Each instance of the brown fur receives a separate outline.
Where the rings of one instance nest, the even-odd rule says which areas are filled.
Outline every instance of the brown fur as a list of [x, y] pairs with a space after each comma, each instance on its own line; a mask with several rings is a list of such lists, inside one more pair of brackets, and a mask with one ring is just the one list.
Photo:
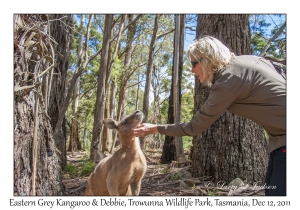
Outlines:
[[103, 123], [108, 128], [117, 130], [122, 147], [112, 155], [99, 162], [95, 169], [89, 177], [87, 187], [84, 195], [88, 195], [92, 196], [99, 195], [109, 195], [113, 196], [122, 195], [139, 195], [141, 185], [141, 181], [146, 171], [147, 165], [145, 156], [140, 148], [139, 139], [133, 135], [132, 128], [133, 128], [140, 124], [143, 118], [143, 112], [137, 111], [126, 117], [119, 122], [117, 122], [110, 118], [104, 119]]

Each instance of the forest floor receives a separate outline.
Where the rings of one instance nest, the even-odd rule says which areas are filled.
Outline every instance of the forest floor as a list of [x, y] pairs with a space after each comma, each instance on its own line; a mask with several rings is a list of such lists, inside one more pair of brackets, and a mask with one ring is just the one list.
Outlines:
[[[146, 150], [147, 162], [147, 171], [142, 181], [140, 196], [225, 196], [229, 195], [238, 196], [264, 196], [264, 189], [256, 189], [252, 186], [245, 186], [236, 187], [238, 184], [234, 186], [223, 186], [215, 184], [210, 181], [210, 177], [206, 177], [192, 178], [190, 171], [190, 161], [183, 162], [179, 163], [174, 161], [170, 164], [160, 164], [161, 150], [153, 150], [150, 149]], [[64, 173], [63, 177], [64, 195], [67, 196], [82, 196], [85, 190], [89, 174], [79, 176], [66, 174]], [[79, 151], [74, 153], [68, 153], [68, 165], [72, 165], [79, 168], [82, 167], [82, 163], [88, 159], [87, 152]], [[188, 157], [188, 150], [186, 153], [186, 157]]]

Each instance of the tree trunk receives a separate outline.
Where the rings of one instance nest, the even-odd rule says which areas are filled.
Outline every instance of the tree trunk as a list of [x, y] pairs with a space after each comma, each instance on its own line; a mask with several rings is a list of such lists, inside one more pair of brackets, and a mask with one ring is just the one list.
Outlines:
[[[15, 25], [14, 42], [14, 83], [15, 87], [14, 94], [14, 194], [23, 196], [28, 195], [36, 195], [40, 196], [53, 195], [62, 195], [61, 164], [58, 149], [53, 138], [53, 131], [48, 113], [46, 109], [47, 99], [51, 108], [52, 103], [49, 97], [49, 83], [41, 88], [41, 79], [48, 80], [51, 78], [51, 70], [54, 66], [55, 59], [52, 40], [64, 46], [65, 55], [68, 59], [69, 33], [65, 31], [65, 27], [60, 25], [59, 21], [52, 21], [51, 25], [53, 29], [59, 26], [57, 33], [62, 37], [53, 36], [50, 41], [48, 34], [44, 33], [50, 31], [49, 26], [46, 24], [49, 17], [45, 15], [16, 15], [16, 20], [19, 20], [26, 25]], [[66, 19], [60, 20], [68, 24], [72, 24], [72, 17], [67, 15]], [[61, 68], [69, 61], [65, 59], [65, 63], [60, 60], [56, 60], [57, 65]], [[62, 145], [65, 139], [58, 139], [60, 140], [58, 145]], [[58, 72], [62, 75], [61, 79], [63, 80], [63, 70]], [[56, 88], [60, 87], [61, 83], [54, 83], [59, 84]], [[57, 82], [54, 77], [53, 81]], [[59, 93], [57, 97], [59, 100]]]
[[138, 85], [136, 94], [135, 109], [135, 110], [139, 110], [139, 98], [140, 94], [139, 96], [140, 90], [140, 85], [141, 87], [140, 82], [141, 82], [140, 79], [140, 72], [137, 77], [138, 82], [137, 80]]
[[[152, 78], [151, 83], [153, 91], [153, 115], [151, 120], [156, 124], [158, 123], [159, 115], [159, 104], [160, 100], [159, 95], [160, 88], [159, 79], [157, 75], [157, 70], [158, 70], [154, 65], [153, 68], [153, 75], [152, 73], [153, 79]], [[139, 86], [138, 89], [139, 91]]]
[[[58, 19], [66, 17], [60, 20], [52, 22], [51, 26], [50, 33], [54, 40], [58, 43], [55, 47], [55, 50], [64, 56], [57, 55], [55, 59], [56, 60], [56, 64], [53, 72], [55, 75], [52, 80], [48, 83], [51, 84], [49, 103], [49, 108], [48, 113], [51, 118], [51, 124], [54, 131], [59, 117], [60, 111], [59, 113], [60, 108], [65, 101], [66, 83], [67, 72], [69, 64], [69, 53], [72, 39], [71, 38], [72, 31], [69, 29], [73, 27], [73, 15], [68, 15], [61, 14], [57, 15], [50, 15], [50, 19]], [[66, 131], [65, 118], [64, 116], [61, 126], [59, 130], [58, 135], [54, 136], [55, 143], [57, 148], [60, 152], [59, 153], [62, 168], [66, 165], [67, 161], [66, 154]]]
[[[119, 90], [119, 99], [116, 116], [117, 114], [117, 119], [119, 122], [121, 118], [126, 115], [126, 111], [125, 107], [127, 86], [129, 78], [131, 77], [130, 70], [131, 59], [133, 51], [133, 46], [134, 36], [136, 32], [136, 22], [133, 22], [135, 23], [129, 25], [128, 28], [126, 43], [125, 53], [124, 66], [124, 70], [121, 77], [121, 82]], [[117, 137], [117, 132], [115, 132], [112, 145], [112, 146], [110, 150], [111, 153], [115, 145]], [[128, 21], [131, 22], [133, 21], [133, 15], [128, 15]]]
[[[116, 103], [116, 99], [115, 97], [117, 94], [117, 88], [118, 90], [117, 84], [117, 80], [115, 76], [112, 80], [111, 89], [112, 87], [110, 98], [110, 112], [111, 118], [116, 119], [117, 119]], [[110, 142], [110, 147], [111, 149], [110, 151], [111, 153], [114, 146], [115, 141], [114, 137], [116, 136], [116, 131], [114, 130], [110, 131], [112, 132], [112, 142]]]
[[[180, 102], [181, 94], [181, 87], [180, 89], [181, 82], [179, 82], [179, 73], [180, 69], [179, 64], [179, 55], [182, 50], [183, 52], [183, 47], [181, 50], [180, 48], [181, 38], [180, 34], [184, 35], [185, 34], [180, 31], [185, 28], [181, 26], [181, 16], [185, 17], [183, 16], [185, 15], [175, 15], [175, 36], [174, 57], [174, 70], [173, 74], [174, 80], [173, 78], [174, 84], [174, 93], [173, 91], [174, 97], [174, 102], [173, 100], [174, 106], [174, 117], [175, 123], [180, 123], [180, 112], [181, 106]], [[182, 137], [175, 137], [176, 157], [177, 161], [185, 161], [184, 149], [183, 146]], [[184, 25], [184, 21], [182, 21], [183, 23]]]
[[[154, 45], [155, 45], [158, 28], [158, 23], [159, 15], [157, 15], [155, 16], [153, 32], [149, 49], [149, 55], [148, 59], [147, 72], [145, 89], [143, 101], [143, 110], [144, 116], [143, 123], [148, 122], [149, 101], [149, 97], [151, 81], [153, 68], [154, 52]], [[143, 150], [145, 149], [145, 143], [144, 145], [145, 139], [145, 137], [141, 137], [140, 140], [140, 145]]]
[[105, 25], [103, 41], [102, 50], [101, 54], [100, 69], [98, 79], [97, 96], [96, 100], [94, 118], [93, 131], [93, 135], [91, 144], [90, 155], [90, 159], [94, 161], [95, 162], [99, 162], [99, 151], [100, 153], [99, 148], [101, 146], [100, 135], [101, 130], [103, 125], [102, 123], [104, 112], [106, 89], [105, 84], [106, 86], [106, 76], [108, 64], [108, 55], [110, 44], [110, 39], [113, 16], [113, 15], [108, 14], [110, 15], [106, 15], [105, 20]]
[[[112, 70], [119, 48], [120, 38], [121, 40], [123, 27], [125, 21], [126, 15], [122, 15], [121, 21], [119, 25], [119, 29], [117, 41], [116, 41], [113, 54], [110, 58], [107, 76], [106, 79], [107, 94], [106, 99], [107, 99], [105, 103], [105, 110], [104, 112], [105, 118], [109, 118], [112, 117], [110, 113], [111, 110], [110, 103], [112, 103], [111, 96], [111, 86], [113, 85], [111, 79], [111, 74]], [[112, 140], [113, 142], [112, 135], [112, 129], [109, 129], [105, 127], [103, 128], [102, 141], [102, 145], [101, 150], [104, 151], [108, 151], [108, 148], [112, 146]], [[115, 100], [114, 96], [113, 99], [114, 100]]]
[[117, 80], [115, 76], [112, 81], [111, 88], [112, 88], [110, 98], [111, 103], [110, 104], [110, 110], [111, 116], [114, 120], [116, 117], [116, 99], [115, 97], [117, 93]]
[[[70, 132], [70, 136], [69, 147], [68, 151], [71, 152], [77, 151], [78, 147], [76, 146], [79, 144], [78, 125], [78, 118], [77, 113], [79, 101], [80, 89], [80, 76], [79, 76], [76, 81], [74, 90], [73, 95], [73, 110], [71, 127]], [[83, 53], [83, 35], [84, 31], [83, 31], [85, 19], [85, 15], [81, 15], [81, 20], [79, 32], [79, 36], [77, 54], [78, 58], [77, 59], [77, 69], [81, 64]]]
[[[108, 151], [109, 147], [110, 149], [112, 138], [112, 129], [109, 129], [105, 127], [103, 129], [103, 133], [101, 151]], [[111, 94], [111, 84], [108, 84], [107, 89], [107, 94], [106, 98], [104, 114], [104, 118], [109, 118], [111, 117], [110, 110], [110, 106], [111, 100], [110, 102]]]
[[[181, 105], [181, 83], [183, 67], [183, 61], [184, 39], [184, 33], [185, 19], [185, 15], [180, 15], [180, 39], [179, 48], [178, 69], [178, 73], [179, 101], [179, 108]], [[165, 139], [163, 147], [162, 155], [160, 159], [161, 163], [166, 164], [164, 163], [169, 163], [177, 159], [176, 152], [175, 137], [171, 136], [165, 136]], [[172, 76], [172, 81], [169, 99], [168, 118], [167, 124], [171, 124], [175, 123], [174, 112], [174, 104], [173, 100], [174, 94], [174, 79]], [[173, 59], [172, 75], [174, 75], [174, 68], [175, 64]], [[175, 42], [175, 36], [174, 38], [174, 44]], [[175, 49], [173, 53], [174, 55], [175, 53]]]
[[[125, 103], [126, 99], [127, 85], [130, 75], [130, 66], [132, 58], [134, 36], [136, 32], [136, 22], [128, 27], [127, 39], [125, 52], [124, 67], [125, 71], [123, 73], [122, 81], [120, 86], [119, 97], [119, 103], [117, 115], [119, 121], [123, 116], [127, 115], [126, 114], [126, 108], [125, 110], [126, 105]], [[133, 15], [128, 15], [128, 20], [130, 23], [133, 19]]]
[[[223, 182], [227, 183], [238, 177], [245, 180], [249, 183], [254, 182], [258, 182], [263, 183], [267, 164], [267, 145], [262, 128], [252, 121], [234, 115], [226, 111], [213, 125], [200, 135], [193, 138], [193, 147], [191, 148], [192, 174], [194, 177], [211, 176], [215, 182]], [[248, 15], [198, 15], [197, 36], [209, 35], [214, 36], [227, 46], [237, 55], [247, 54], [251, 54], [250, 29], [249, 31]], [[208, 96], [210, 88], [202, 86], [200, 82], [196, 78], [195, 91], [195, 111], [201, 108]]]
[[[49, 121], [45, 114], [41, 105], [38, 106], [37, 113], [34, 109], [34, 107], [37, 102], [34, 92], [30, 91], [28, 94], [24, 95], [15, 94], [15, 110], [14, 112], [15, 116], [14, 125], [15, 129], [14, 136], [14, 194], [22, 196], [29, 195], [37, 195], [41, 196], [52, 195], [62, 195], [61, 168], [59, 161], [58, 153], [55, 150], [56, 146], [52, 136], [52, 129]], [[36, 138], [34, 138], [34, 127], [37, 129], [36, 134]], [[33, 120], [37, 116], [37, 121]]]
[[88, 132], [87, 128], [84, 128], [83, 139], [83, 148], [81, 148], [85, 151], [87, 147], [87, 130]]

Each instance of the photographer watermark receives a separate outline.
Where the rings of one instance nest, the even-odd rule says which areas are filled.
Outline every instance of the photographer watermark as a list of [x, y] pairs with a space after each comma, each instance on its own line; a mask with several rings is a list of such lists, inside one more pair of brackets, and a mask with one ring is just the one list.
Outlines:
[[267, 185], [266, 183], [262, 184], [258, 182], [255, 182], [251, 184], [247, 183], [247, 181], [245, 182], [238, 178], [236, 178], [228, 184], [225, 183], [220, 181], [216, 183], [210, 182], [206, 183], [201, 187], [219, 190], [228, 191], [228, 195], [231, 195], [242, 192], [243, 191], [257, 191], [269, 189], [276, 189], [276, 186]]

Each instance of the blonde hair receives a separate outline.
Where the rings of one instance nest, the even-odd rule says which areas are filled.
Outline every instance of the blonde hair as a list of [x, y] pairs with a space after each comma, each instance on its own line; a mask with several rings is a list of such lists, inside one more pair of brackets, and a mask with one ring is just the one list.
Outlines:
[[189, 46], [188, 51], [188, 55], [191, 60], [200, 62], [201, 67], [203, 71], [203, 72], [207, 79], [204, 83], [204, 85], [211, 86], [214, 74], [216, 72], [222, 69], [226, 66], [233, 60], [235, 56], [234, 53], [230, 52], [230, 50], [216, 38], [210, 36], [206, 36], [197, 40], [192, 44]]

